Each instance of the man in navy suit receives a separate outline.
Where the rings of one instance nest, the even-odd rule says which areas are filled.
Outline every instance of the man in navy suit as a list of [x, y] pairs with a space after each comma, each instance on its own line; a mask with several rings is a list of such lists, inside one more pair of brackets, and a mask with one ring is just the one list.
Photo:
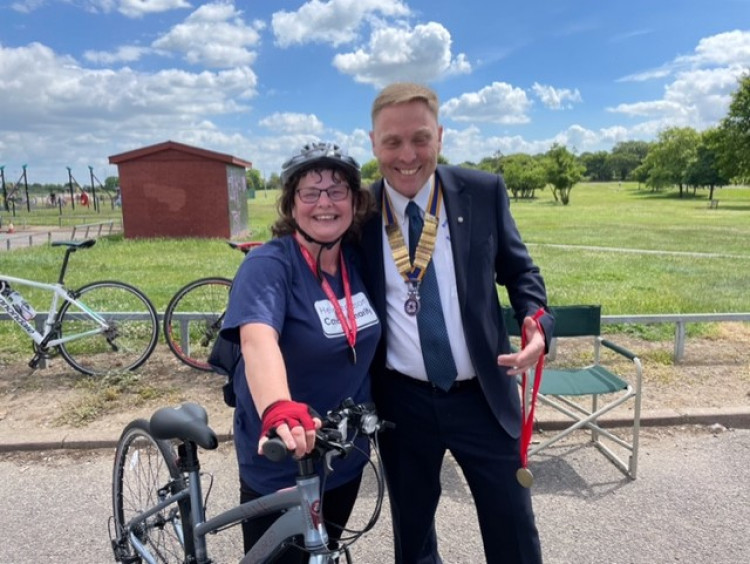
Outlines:
[[[381, 211], [364, 226], [362, 236], [364, 274], [373, 303], [385, 327], [372, 370], [375, 402], [382, 417], [395, 423], [397, 428], [381, 437], [393, 519], [396, 564], [440, 563], [434, 519], [441, 491], [440, 472], [445, 451], [449, 450], [462, 470], [475, 500], [487, 563], [541, 563], [541, 550], [528, 488], [522, 487], [515, 476], [521, 464], [521, 404], [515, 376], [535, 367], [552, 335], [554, 320], [547, 311], [545, 287], [540, 272], [531, 259], [510, 214], [506, 188], [501, 176], [479, 171], [437, 164], [442, 142], [442, 127], [438, 122], [438, 98], [431, 89], [414, 83], [395, 83], [382, 90], [373, 103], [371, 141], [383, 178], [371, 187]], [[505, 285], [512, 308], [527, 334], [526, 348], [512, 355], [499, 301], [496, 284]], [[445, 345], [424, 341], [422, 318], [439, 314]], [[428, 289], [429, 270], [434, 269], [437, 290]], [[418, 231], [422, 222], [421, 235], [409, 235], [410, 224]]]

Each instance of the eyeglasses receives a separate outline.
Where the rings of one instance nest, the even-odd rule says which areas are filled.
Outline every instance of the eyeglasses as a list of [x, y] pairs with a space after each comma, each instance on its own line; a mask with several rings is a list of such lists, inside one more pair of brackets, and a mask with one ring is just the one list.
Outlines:
[[347, 198], [349, 191], [349, 186], [345, 184], [331, 186], [326, 189], [320, 189], [311, 187], [299, 189], [297, 191], [299, 198], [303, 203], [310, 204], [317, 203], [322, 193], [325, 192], [328, 197], [331, 201], [342, 201]]

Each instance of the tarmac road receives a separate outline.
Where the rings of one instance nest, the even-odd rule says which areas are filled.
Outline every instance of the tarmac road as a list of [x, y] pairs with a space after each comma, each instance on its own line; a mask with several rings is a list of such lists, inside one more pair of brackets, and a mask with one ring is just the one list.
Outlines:
[[[750, 430], [698, 430], [691, 428], [643, 429], [638, 481], [629, 481], [580, 438], [532, 459], [531, 467], [536, 477], [533, 494], [546, 564], [659, 564], [663, 563], [712, 564], [746, 563], [750, 549]], [[0, 562], [4, 564], [73, 563], [112, 563], [106, 524], [111, 511], [110, 489], [112, 449], [0, 453]], [[467, 564], [484, 561], [469, 493], [451, 458], [444, 467], [444, 492], [437, 520], [444, 562]], [[209, 502], [209, 515], [232, 505], [237, 495], [236, 466], [231, 444], [222, 444], [218, 451], [203, 454], [203, 471], [215, 473], [216, 480]], [[385, 564], [393, 561], [387, 504], [375, 529], [354, 546], [355, 561], [368, 564]], [[239, 530], [231, 529], [208, 539], [215, 562], [237, 562], [240, 556]], [[366, 482], [355, 525], [364, 523], [364, 513], [373, 509], [372, 483]]]

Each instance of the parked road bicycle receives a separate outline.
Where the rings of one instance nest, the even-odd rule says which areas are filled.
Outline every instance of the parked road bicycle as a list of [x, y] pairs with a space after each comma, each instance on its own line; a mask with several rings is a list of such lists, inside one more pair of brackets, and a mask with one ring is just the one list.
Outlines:
[[[132, 370], [142, 365], [153, 351], [157, 343], [159, 331], [158, 315], [150, 299], [138, 288], [120, 281], [102, 281], [90, 283], [76, 290], [69, 289], [63, 284], [71, 253], [94, 246], [95, 240], [79, 241], [54, 241], [51, 246], [62, 246], [66, 248], [57, 283], [47, 283], [0, 273], [0, 306], [9, 316], [33, 341], [34, 356], [29, 363], [30, 367], [37, 368], [43, 359], [49, 358], [59, 352], [68, 364], [84, 374], [103, 375], [111, 372]], [[42, 330], [38, 330], [32, 322], [37, 314], [17, 290], [18, 286], [35, 288], [51, 294], [50, 304]]]
[[[205, 371], [213, 370], [207, 360], [222, 324], [232, 282], [229, 278], [219, 277], [208, 277], [192, 281], [177, 291], [170, 301], [165, 311], [163, 321], [163, 330], [166, 342], [170, 349], [179, 360], [191, 367]], [[261, 242], [249, 242], [239, 243], [228, 241], [229, 246], [246, 254], [252, 249], [262, 244]]]
[[[115, 560], [122, 563], [177, 564], [208, 564], [212, 562], [207, 552], [206, 535], [239, 525], [242, 521], [284, 511], [265, 534], [241, 560], [240, 564], [267, 563], [286, 546], [294, 545], [308, 553], [310, 564], [332, 564], [351, 561], [349, 546], [373, 527], [379, 516], [384, 494], [383, 470], [378, 453], [378, 432], [390, 425], [379, 419], [372, 404], [356, 404], [350, 399], [325, 416], [312, 453], [298, 460], [298, 475], [296, 485], [241, 504], [207, 520], [201, 482], [198, 447], [210, 450], [218, 446], [217, 436], [207, 424], [207, 414], [203, 407], [194, 403], [185, 403], [175, 408], [163, 408], [155, 412], [149, 421], [142, 419], [131, 422], [123, 432], [116, 449], [113, 474], [113, 516], [110, 521], [110, 534]], [[367, 525], [360, 531], [346, 530], [337, 547], [330, 548], [321, 498], [321, 480], [317, 466], [323, 463], [326, 477], [332, 470], [332, 460], [346, 456], [366, 456], [374, 471], [377, 490], [375, 506]], [[290, 454], [281, 440], [275, 437], [264, 444], [264, 454], [274, 461], [280, 461]], [[358, 437], [366, 437], [373, 447], [375, 456], [371, 457], [354, 443]]]

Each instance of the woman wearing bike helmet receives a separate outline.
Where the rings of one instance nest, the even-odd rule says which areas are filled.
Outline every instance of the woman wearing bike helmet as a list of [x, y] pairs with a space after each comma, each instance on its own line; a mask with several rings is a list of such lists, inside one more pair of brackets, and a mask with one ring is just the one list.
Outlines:
[[[359, 164], [333, 143], [309, 143], [282, 165], [281, 179], [284, 186], [278, 202], [279, 217], [272, 229], [274, 238], [247, 255], [234, 279], [222, 333], [241, 345], [243, 357], [234, 374], [234, 390], [237, 400], [234, 418], [234, 438], [239, 464], [242, 502], [294, 484], [296, 466], [292, 459], [282, 463], [271, 462], [260, 453], [260, 446], [269, 434], [277, 433], [297, 457], [312, 450], [319, 421], [316, 415], [337, 407], [348, 396], [356, 402], [370, 401], [369, 367], [382, 329], [352, 258], [349, 241], [357, 237], [363, 219], [371, 209], [370, 193], [361, 189]], [[334, 471], [324, 482], [325, 518], [333, 541], [338, 540], [356, 499], [366, 456], [354, 454], [334, 461]], [[246, 552], [277, 516], [272, 516], [267, 521], [242, 524]], [[300, 562], [303, 552], [289, 549], [283, 562]]]

